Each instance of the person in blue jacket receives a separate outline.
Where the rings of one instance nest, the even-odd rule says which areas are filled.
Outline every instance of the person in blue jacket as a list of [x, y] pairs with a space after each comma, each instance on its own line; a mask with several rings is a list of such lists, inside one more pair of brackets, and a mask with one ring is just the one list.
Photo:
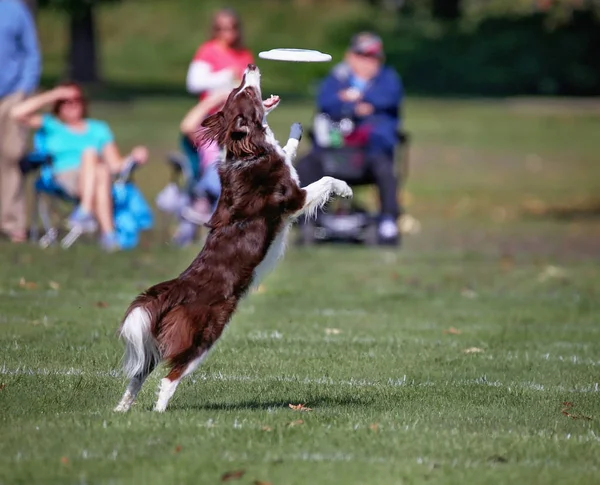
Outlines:
[[[380, 196], [381, 213], [379, 223], [379, 239], [382, 244], [395, 244], [398, 240], [397, 219], [400, 213], [397, 197], [398, 182], [394, 172], [394, 153], [398, 140], [398, 132], [400, 120], [400, 107], [403, 97], [403, 88], [400, 76], [393, 68], [385, 65], [382, 39], [374, 33], [362, 32], [353, 37], [343, 62], [335, 66], [320, 86], [317, 102], [318, 111], [327, 115], [334, 123], [349, 117], [354, 123], [354, 132], [361, 133], [364, 140], [363, 145], [367, 155], [367, 167], [378, 188]], [[297, 169], [303, 186], [315, 181], [324, 175], [317, 147], [299, 162]]]
[[41, 67], [41, 59], [35, 23], [30, 11], [22, 0], [0, 0], [0, 235], [15, 243], [25, 242], [26, 238], [26, 200], [22, 174], [19, 165], [20, 159], [26, 154], [27, 130], [11, 119], [10, 114], [11, 109], [36, 90], [39, 82]]

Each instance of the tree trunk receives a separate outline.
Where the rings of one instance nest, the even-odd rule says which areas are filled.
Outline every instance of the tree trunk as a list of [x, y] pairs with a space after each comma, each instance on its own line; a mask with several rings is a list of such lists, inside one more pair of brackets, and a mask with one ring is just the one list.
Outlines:
[[31, 13], [34, 18], [36, 17], [37, 9], [37, 0], [22, 0], [24, 4], [28, 7]]
[[69, 24], [70, 38], [70, 43], [68, 57], [68, 79], [73, 81], [85, 83], [97, 82], [100, 78], [99, 73], [95, 23], [94, 11], [93, 6], [87, 2], [81, 2], [78, 8], [73, 10], [70, 14]]
[[434, 17], [443, 20], [456, 20], [460, 17], [461, 13], [461, 0], [433, 0], [432, 7], [432, 13]]

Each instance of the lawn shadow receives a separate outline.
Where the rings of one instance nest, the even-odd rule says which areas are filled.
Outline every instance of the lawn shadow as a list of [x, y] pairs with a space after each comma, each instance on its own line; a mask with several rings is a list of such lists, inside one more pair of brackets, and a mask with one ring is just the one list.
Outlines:
[[374, 399], [366, 397], [362, 398], [354, 395], [338, 396], [335, 397], [323, 395], [323, 396], [312, 397], [308, 400], [301, 401], [296, 397], [292, 397], [284, 399], [266, 399], [262, 400], [259, 398], [234, 402], [206, 402], [187, 405], [183, 403], [179, 404], [174, 403], [168, 409], [184, 411], [186, 410], [207, 411], [230, 411], [253, 410], [288, 409], [290, 404], [296, 405], [301, 403], [310, 408], [314, 409], [326, 407], [351, 406], [368, 406], [372, 404]]
[[562, 221], [573, 221], [600, 218], [600, 199], [596, 198], [582, 202], [563, 204], [558, 204], [548, 205], [541, 203], [530, 204], [523, 209], [526, 216], [536, 218], [547, 218]]

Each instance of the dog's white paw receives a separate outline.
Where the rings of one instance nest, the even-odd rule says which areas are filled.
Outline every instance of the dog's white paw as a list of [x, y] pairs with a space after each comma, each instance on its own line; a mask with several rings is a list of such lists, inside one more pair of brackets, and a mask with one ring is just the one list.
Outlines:
[[334, 178], [333, 186], [333, 190], [335, 193], [337, 195], [344, 198], [350, 198], [353, 196], [353, 192], [349, 185], [345, 182]]

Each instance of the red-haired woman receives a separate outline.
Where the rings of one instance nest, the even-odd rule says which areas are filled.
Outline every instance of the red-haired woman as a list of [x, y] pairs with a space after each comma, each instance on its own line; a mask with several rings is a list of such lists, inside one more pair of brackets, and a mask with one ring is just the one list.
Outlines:
[[[88, 118], [88, 103], [80, 87], [74, 83], [66, 83], [51, 90], [32, 97], [14, 107], [10, 114], [18, 121], [27, 126], [36, 130], [42, 130], [45, 143], [45, 149], [52, 157], [52, 170], [55, 181], [70, 195], [80, 199], [80, 205], [71, 216], [69, 221], [72, 226], [78, 225], [85, 232], [91, 232], [95, 230], [97, 220], [101, 233], [100, 245], [107, 250], [115, 250], [119, 249], [114, 226], [111, 190], [111, 175], [120, 171], [126, 159], [120, 155], [111, 130], [104, 121]], [[140, 163], [146, 163], [149, 154], [145, 147], [139, 146], [133, 149], [130, 156]], [[51, 106], [51, 112], [42, 114], [39, 111], [46, 106]]]

